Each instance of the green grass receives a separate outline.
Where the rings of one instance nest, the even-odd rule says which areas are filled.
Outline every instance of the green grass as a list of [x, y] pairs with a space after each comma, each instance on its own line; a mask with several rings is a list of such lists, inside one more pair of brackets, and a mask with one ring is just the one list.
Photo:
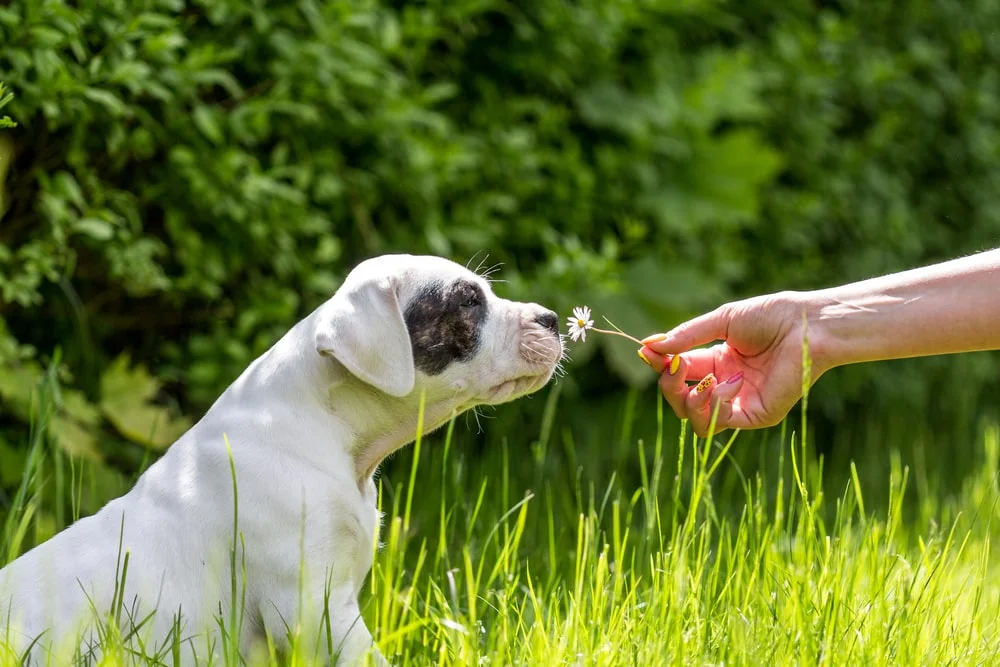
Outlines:
[[[700, 440], [682, 430], [676, 442], [664, 438], [671, 416], [657, 398], [657, 429], [642, 440], [630, 431], [635, 403], [629, 403], [623, 419], [623, 439], [639, 463], [638, 483], [623, 483], [614, 470], [605, 470], [603, 485], [577, 467], [555, 473], [551, 461], [575, 461], [573, 439], [550, 433], [560, 390], [550, 389], [539, 434], [510, 436], [504, 446], [474, 457], [454, 447], [456, 423], [414, 444], [409, 467], [395, 465], [380, 483], [384, 541], [363, 594], [363, 614], [382, 651], [393, 664], [488, 665], [977, 665], [1000, 664], [1000, 568], [990, 546], [999, 514], [1000, 429], [988, 425], [977, 442], [959, 444], [970, 457], [974, 448], [985, 463], [951, 495], [922, 493], [914, 502], [909, 471], [889, 442], [883, 447], [893, 469], [876, 495], [889, 501], [867, 507], [857, 468], [851, 467], [843, 489], [824, 493], [824, 464], [809, 449], [804, 422], [775, 429], [782, 446], [766, 453], [774, 465], [746, 477], [731, 455], [749, 434]], [[31, 468], [17, 507], [8, 514], [1, 552], [16, 551], [32, 520], [38, 467]], [[121, 635], [110, 629], [103, 636], [111, 655], [105, 664], [152, 664], [130, 658]], [[237, 665], [241, 658], [228, 646], [218, 664]], [[44, 439], [36, 435], [33, 451], [44, 452]], [[161, 664], [173, 664], [174, 652], [167, 650]], [[293, 655], [294, 664], [311, 664], [310, 659]]]

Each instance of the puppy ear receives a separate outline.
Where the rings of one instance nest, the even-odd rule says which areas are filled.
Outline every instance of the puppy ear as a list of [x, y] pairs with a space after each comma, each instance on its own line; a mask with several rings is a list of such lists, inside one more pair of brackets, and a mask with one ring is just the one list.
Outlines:
[[399, 397], [409, 394], [413, 389], [415, 382], [415, 370], [411, 343], [399, 300], [397, 282], [389, 277], [366, 276], [354, 284], [344, 284], [326, 305], [315, 333], [316, 350], [321, 354], [332, 356], [356, 377], [389, 395]]

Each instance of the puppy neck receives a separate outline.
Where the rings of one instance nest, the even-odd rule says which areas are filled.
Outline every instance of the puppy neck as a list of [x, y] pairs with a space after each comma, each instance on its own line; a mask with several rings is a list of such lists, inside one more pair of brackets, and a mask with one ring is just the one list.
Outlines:
[[345, 369], [337, 382], [330, 386], [329, 408], [336, 417], [350, 427], [352, 437], [347, 449], [354, 463], [356, 480], [363, 486], [371, 478], [381, 462], [398, 450], [414, 441], [419, 427], [423, 435], [440, 427], [457, 413], [456, 407], [449, 402], [418, 388], [406, 396], [397, 398], [386, 395], [350, 376]]

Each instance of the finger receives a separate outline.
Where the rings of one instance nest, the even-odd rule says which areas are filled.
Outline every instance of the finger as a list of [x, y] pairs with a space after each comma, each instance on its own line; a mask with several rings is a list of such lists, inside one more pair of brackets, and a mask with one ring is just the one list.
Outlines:
[[686, 404], [689, 388], [685, 381], [688, 365], [682, 354], [672, 357], [666, 371], [660, 375], [659, 386], [664, 397], [677, 417], [681, 419], [687, 418], [687, 409]]
[[744, 383], [744, 376], [742, 372], [739, 372], [725, 380], [714, 388], [712, 400], [723, 402], [731, 402], [738, 394]]
[[[683, 356], [688, 363], [685, 378], [690, 381], [697, 380], [715, 371], [715, 357], [714, 348], [704, 348], [688, 351]], [[658, 374], [665, 372], [675, 355], [668, 355], [660, 354], [648, 346], [644, 346], [638, 350], [638, 356]]]
[[[695, 386], [690, 388], [686, 400], [686, 407], [688, 416], [692, 429], [698, 437], [707, 437], [712, 417], [712, 399], [717, 383], [716, 377], [710, 374], [704, 378]], [[715, 426], [715, 433], [725, 428], [720, 419], [726, 415], [720, 414]]]
[[722, 306], [710, 312], [692, 319], [663, 334], [656, 334], [643, 339], [642, 343], [660, 354], [673, 354], [686, 351], [693, 347], [719, 340], [725, 339], [729, 321], [729, 308]]
[[688, 414], [694, 431], [700, 437], [707, 437], [714, 416], [715, 422], [713, 432], [717, 434], [730, 428], [734, 425], [732, 420], [734, 408], [733, 403], [743, 385], [743, 374], [738, 373], [720, 384], [714, 375], [708, 375], [695, 387], [690, 390], [687, 402]]
[[717, 381], [714, 375], [709, 374], [705, 377], [695, 386], [688, 388], [685, 398], [685, 410], [693, 428], [698, 435], [704, 435], [708, 422], [707, 411], [713, 388]]
[[672, 357], [669, 355], [662, 355], [652, 350], [646, 346], [644, 346], [638, 350], [638, 356], [658, 374], [662, 374], [667, 369]]
[[[711, 374], [716, 372], [716, 351], [714, 346], [707, 348], [699, 348], [682, 353], [687, 364], [686, 369], [685, 379], [689, 381], [697, 381]], [[669, 358], [670, 355], [663, 355]]]

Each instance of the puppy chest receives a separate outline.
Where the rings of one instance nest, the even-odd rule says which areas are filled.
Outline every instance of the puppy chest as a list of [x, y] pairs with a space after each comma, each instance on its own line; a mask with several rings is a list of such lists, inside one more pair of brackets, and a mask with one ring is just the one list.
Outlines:
[[374, 504], [348, 503], [341, 501], [323, 505], [315, 505], [309, 515], [304, 536], [305, 558], [314, 572], [330, 578], [330, 583], [336, 586], [349, 584], [359, 589], [372, 566], [377, 537], [377, 512]]

